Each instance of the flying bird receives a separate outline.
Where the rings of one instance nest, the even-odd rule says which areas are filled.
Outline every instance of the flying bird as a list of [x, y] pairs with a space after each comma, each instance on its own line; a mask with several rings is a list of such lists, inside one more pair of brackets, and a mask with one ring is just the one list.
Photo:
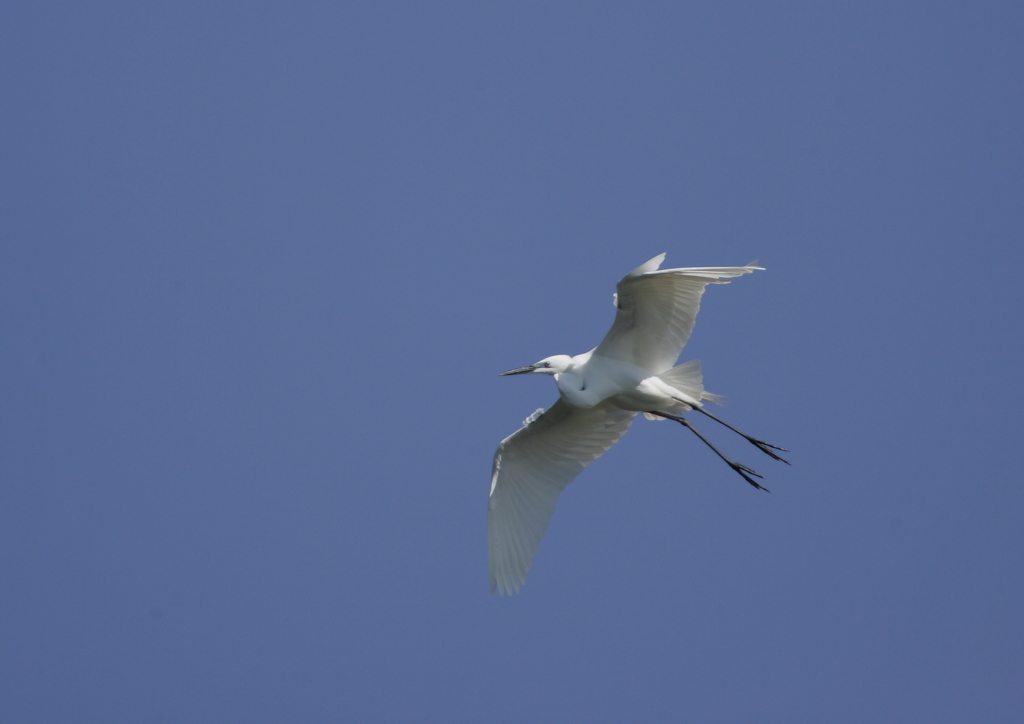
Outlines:
[[539, 409], [524, 421], [523, 426], [500, 443], [494, 457], [488, 509], [488, 535], [491, 590], [507, 594], [520, 591], [563, 488], [623, 436], [639, 411], [649, 420], [674, 420], [694, 433], [749, 484], [758, 489], [768, 491], [753, 478], [764, 478], [753, 470], [724, 456], [682, 415], [693, 410], [733, 430], [773, 459], [790, 464], [775, 451], [789, 452], [739, 431], [704, 409], [704, 401], [717, 402], [719, 397], [704, 390], [700, 363], [696, 360], [674, 366], [692, 330], [706, 284], [725, 284], [730, 279], [762, 269], [756, 262], [740, 267], [659, 269], [666, 255], [662, 253], [628, 273], [618, 283], [613, 303], [617, 310], [612, 328], [595, 349], [577, 356], [555, 355], [500, 375], [539, 374], [553, 375], [561, 397], [547, 410]]

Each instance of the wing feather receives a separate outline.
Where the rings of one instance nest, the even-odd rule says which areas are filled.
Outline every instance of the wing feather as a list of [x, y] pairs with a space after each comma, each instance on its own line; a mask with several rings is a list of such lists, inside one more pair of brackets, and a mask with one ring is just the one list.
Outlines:
[[616, 298], [617, 313], [612, 327], [594, 353], [629, 363], [659, 374], [673, 367], [692, 331], [706, 284], [725, 284], [729, 279], [762, 269], [754, 262], [744, 267], [684, 268], [657, 270], [665, 254], [646, 262], [618, 282]]
[[494, 458], [488, 516], [488, 535], [492, 593], [497, 588], [503, 595], [517, 592], [525, 580], [540, 541], [548, 525], [559, 494], [581, 471], [614, 444], [626, 431], [636, 414], [603, 404], [587, 410], [571, 407], [560, 399], [539, 417], [532, 416], [523, 427], [500, 443]]

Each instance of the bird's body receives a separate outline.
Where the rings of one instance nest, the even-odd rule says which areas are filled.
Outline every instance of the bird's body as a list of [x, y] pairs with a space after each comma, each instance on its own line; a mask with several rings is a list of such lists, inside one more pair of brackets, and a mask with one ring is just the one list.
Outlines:
[[616, 407], [634, 412], [677, 407], [682, 403], [686, 406], [700, 406], [700, 401], [667, 383], [651, 370], [620, 360], [600, 355], [592, 351], [567, 359], [565, 371], [553, 374], [561, 396], [572, 407], [589, 409], [607, 400]]
[[[617, 310], [615, 322], [603, 341], [593, 350], [576, 356], [556, 355], [502, 375], [534, 373], [553, 375], [561, 397], [550, 409], [532, 414], [518, 431], [501, 442], [495, 454], [489, 505], [488, 526], [492, 588], [508, 594], [520, 589], [562, 489], [624, 434], [639, 411], [650, 419], [673, 419], [689, 428], [710, 445], [681, 415], [692, 410], [704, 412], [702, 402], [716, 397], [704, 391], [699, 361], [673, 366], [691, 332], [705, 286], [758, 270], [754, 263], [743, 267], [659, 269], [664, 253], [635, 269], [619, 282], [614, 300]], [[762, 487], [746, 474], [757, 474], [713, 450], [755, 487]], [[780, 449], [740, 433], [764, 452], [781, 461], [770, 449]]]

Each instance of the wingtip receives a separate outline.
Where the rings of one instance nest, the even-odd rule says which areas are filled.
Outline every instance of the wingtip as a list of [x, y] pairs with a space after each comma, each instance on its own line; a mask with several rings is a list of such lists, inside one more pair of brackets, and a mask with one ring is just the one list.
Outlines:
[[500, 584], [496, 581], [492, 581], [490, 592], [493, 596], [496, 592], [501, 597], [510, 596], [518, 592], [518, 588], [513, 588], [513, 586], [507, 582], [504, 582]]
[[653, 271], [657, 271], [666, 258], [667, 253], [663, 252], [639, 266], [626, 275], [626, 278], [636, 277]]

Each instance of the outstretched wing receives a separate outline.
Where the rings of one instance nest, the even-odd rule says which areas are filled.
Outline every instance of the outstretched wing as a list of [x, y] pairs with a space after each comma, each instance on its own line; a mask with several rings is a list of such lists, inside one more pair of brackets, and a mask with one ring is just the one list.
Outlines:
[[669, 370], [675, 363], [693, 328], [705, 285], [712, 283], [728, 283], [728, 279], [762, 269], [755, 262], [743, 267], [658, 269], [666, 256], [662, 253], [626, 275], [617, 285], [616, 306], [618, 310], [612, 327], [594, 353], [633, 364], [656, 374]]
[[488, 515], [488, 531], [491, 590], [499, 589], [503, 595], [517, 592], [524, 582], [539, 543], [548, 525], [559, 494], [581, 471], [614, 444], [626, 432], [636, 413], [619, 409], [605, 403], [590, 409], [573, 408], [559, 399], [549, 410], [527, 420], [523, 427], [500, 443], [494, 457]]

